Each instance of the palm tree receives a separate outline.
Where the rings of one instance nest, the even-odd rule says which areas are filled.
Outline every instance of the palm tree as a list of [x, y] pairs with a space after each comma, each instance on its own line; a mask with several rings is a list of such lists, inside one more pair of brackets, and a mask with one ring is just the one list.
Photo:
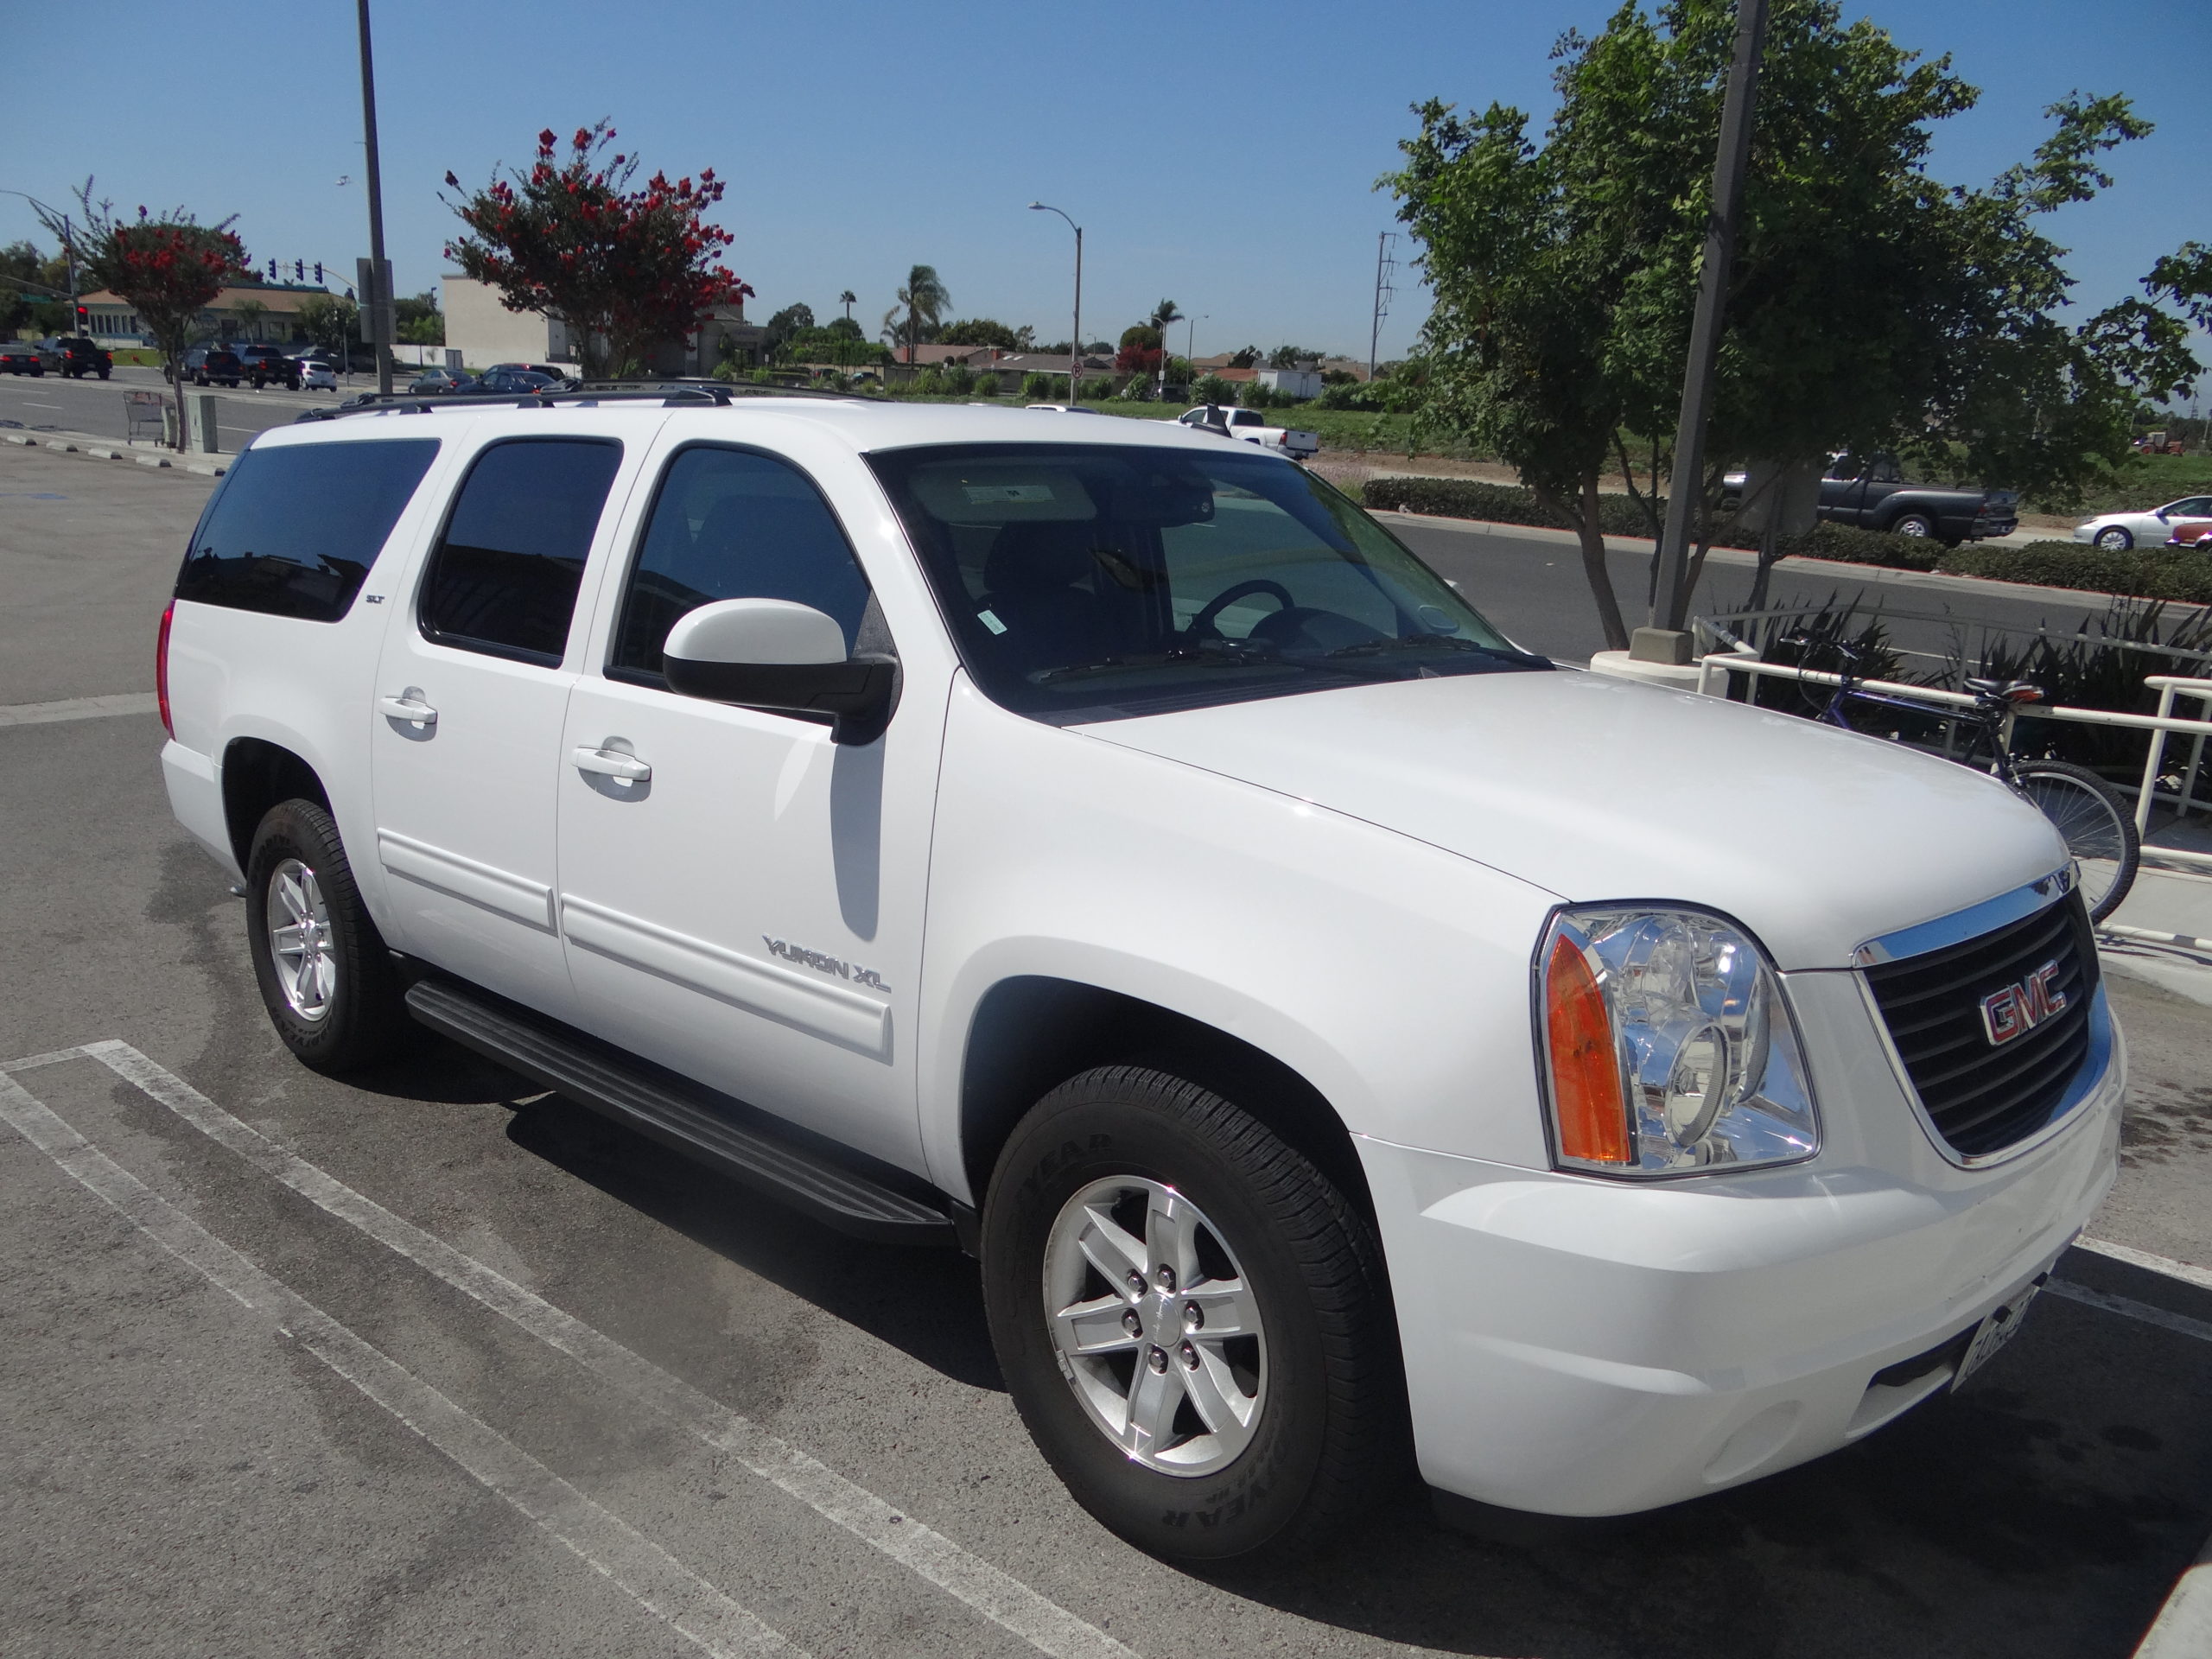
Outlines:
[[856, 296], [850, 289], [842, 291], [838, 301], [843, 308], [846, 319], [849, 322], [851, 308], [857, 299]]
[[1150, 325], [1160, 332], [1164, 348], [1167, 327], [1173, 322], [1182, 319], [1183, 315], [1172, 299], [1161, 299], [1149, 319]]
[[[912, 364], [925, 330], [933, 332], [941, 322], [950, 303], [950, 294], [931, 265], [918, 264], [911, 268], [906, 284], [896, 291], [897, 306], [905, 308], [904, 334], [908, 348], [908, 361]], [[887, 317], [887, 327], [898, 314], [897, 307]]]

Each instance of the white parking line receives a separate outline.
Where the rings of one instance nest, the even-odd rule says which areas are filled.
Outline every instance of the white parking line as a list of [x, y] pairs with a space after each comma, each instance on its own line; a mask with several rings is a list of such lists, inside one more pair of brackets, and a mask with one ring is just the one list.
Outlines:
[[0, 705], [0, 728], [123, 715], [157, 714], [159, 702], [155, 693], [108, 695], [19, 705]]
[[632, 1528], [437, 1390], [210, 1234], [111, 1160], [0, 1068], [0, 1116], [63, 1170], [170, 1254], [245, 1307], [264, 1315], [346, 1381], [629, 1595], [643, 1609], [712, 1656], [784, 1653], [804, 1659], [804, 1651]]
[[1004, 1572], [646, 1359], [276, 1144], [129, 1045], [112, 1039], [0, 1064], [0, 1074], [81, 1057], [96, 1059], [250, 1164], [631, 1395], [861, 1540], [1055, 1659], [1136, 1659], [1125, 1645]]
[[2099, 1291], [2075, 1282], [2055, 1277], [2048, 1281], [2044, 1288], [2063, 1297], [2205, 1341], [2212, 1343], [2212, 1325], [2130, 1299]]
[[2212, 1270], [2103, 1240], [2085, 1236], [2075, 1239], [2073, 1246], [2205, 1289], [2212, 1289]]

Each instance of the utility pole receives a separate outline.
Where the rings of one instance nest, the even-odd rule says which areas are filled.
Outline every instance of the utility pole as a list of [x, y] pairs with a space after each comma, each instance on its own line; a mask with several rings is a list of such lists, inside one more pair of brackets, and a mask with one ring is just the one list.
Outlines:
[[1389, 254], [1389, 245], [1395, 238], [1396, 232], [1378, 232], [1378, 254], [1369, 365], [1370, 385], [1376, 375], [1380, 325], [1388, 315], [1389, 301], [1394, 291], [1389, 282], [1389, 276], [1395, 263]]
[[1767, 16], [1767, 0], [1738, 0], [1738, 29], [1733, 60], [1725, 95], [1700, 277], [1669, 486], [1669, 502], [1648, 627], [1637, 632], [1630, 655], [1640, 660], [1685, 664], [1690, 660], [1690, 640], [1683, 627], [1688, 599], [1686, 577], [1692, 524], [1702, 498], [1704, 435], [1709, 415], [1719, 336], [1736, 237], [1751, 134], [1751, 118]]
[[379, 394], [391, 394], [393, 372], [390, 336], [392, 311], [390, 270], [385, 257], [380, 187], [380, 173], [368, 0], [357, 0], [371, 247], [371, 269], [373, 279], [364, 296], [365, 335], [374, 342]]

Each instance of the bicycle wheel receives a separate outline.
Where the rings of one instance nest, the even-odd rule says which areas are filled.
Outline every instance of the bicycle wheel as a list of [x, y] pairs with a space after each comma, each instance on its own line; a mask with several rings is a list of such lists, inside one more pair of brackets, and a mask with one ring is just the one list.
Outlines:
[[2082, 894], [2093, 922], [2101, 922], [2120, 906], [2133, 884], [2139, 860], [2139, 842], [2132, 815], [2121, 797], [2095, 774], [2084, 768], [2062, 762], [2044, 760], [2016, 764], [2012, 780], [2015, 790], [2043, 812], [2059, 831], [2078, 865]]

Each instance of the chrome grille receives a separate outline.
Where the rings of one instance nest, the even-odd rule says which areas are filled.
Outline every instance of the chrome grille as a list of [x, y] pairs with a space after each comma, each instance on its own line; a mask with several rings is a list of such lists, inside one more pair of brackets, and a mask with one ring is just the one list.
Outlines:
[[[2089, 1051], [2091, 1007], [2099, 976], [2094, 936], [2078, 891], [2037, 912], [1961, 944], [1865, 969], [1873, 995], [1925, 1112], [1944, 1141], [1962, 1157], [1983, 1156], [2027, 1138], [2051, 1121]], [[2047, 965], [2048, 1014], [2001, 1042], [1993, 1039], [1985, 1001], [2030, 984]], [[2001, 1007], [1994, 1027], [2005, 1028]]]

